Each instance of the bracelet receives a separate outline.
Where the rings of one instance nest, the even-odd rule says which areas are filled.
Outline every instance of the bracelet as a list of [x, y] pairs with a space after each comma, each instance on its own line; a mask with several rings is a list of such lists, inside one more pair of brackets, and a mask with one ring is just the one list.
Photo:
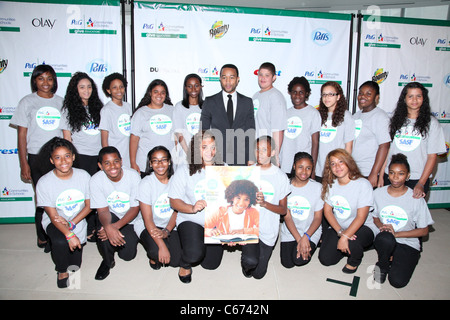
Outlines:
[[76, 236], [72, 231], [67, 237], [66, 235], [66, 239], [69, 243], [70, 240]]
[[304, 235], [306, 235], [309, 240], [310, 242], [311, 240], [311, 239], [309, 235], [305, 232]]
[[349, 237], [344, 233], [340, 234], [342, 235], [349, 239], [350, 240], [352, 239]]
[[341, 228], [337, 233], [338, 237], [341, 237], [342, 233], [342, 232], [345, 230]]
[[71, 221], [69, 220], [68, 222], [69, 226], [69, 230], [71, 230], [71, 231], [75, 229], [76, 228], [76, 224], [75, 224]]
[[166, 228], [163, 228], [162, 231], [165, 231], [167, 233], [167, 237], [171, 236], [170, 235], [170, 231]]

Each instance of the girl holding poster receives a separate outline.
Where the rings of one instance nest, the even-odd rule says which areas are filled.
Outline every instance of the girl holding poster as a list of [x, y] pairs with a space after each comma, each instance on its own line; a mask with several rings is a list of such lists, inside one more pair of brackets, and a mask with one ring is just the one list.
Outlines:
[[[63, 102], [63, 98], [55, 94], [58, 88], [57, 77], [53, 68], [49, 65], [37, 65], [33, 71], [30, 80], [32, 92], [21, 99], [9, 123], [17, 128], [18, 132], [18, 152], [21, 171], [21, 178], [25, 181], [32, 181], [34, 188], [42, 174], [37, 156], [42, 145], [54, 137], [62, 137], [62, 130], [60, 129], [61, 109]], [[46, 251], [50, 248], [46, 246], [47, 242], [47, 236], [42, 228], [41, 224], [43, 212], [43, 208], [37, 207], [35, 214], [35, 221], [37, 236], [37, 243], [38, 247], [42, 248], [46, 247]]]
[[324, 203], [320, 196], [322, 185], [310, 178], [314, 168], [312, 156], [305, 152], [297, 152], [294, 158], [294, 163], [292, 168], [290, 186], [291, 192], [288, 197], [288, 209], [281, 228], [281, 262], [284, 267], [290, 268], [307, 264], [310, 260], [316, 249], [322, 233], [321, 223]]
[[405, 155], [401, 154], [392, 155], [389, 167], [389, 175], [390, 185], [374, 190], [374, 197], [375, 208], [374, 215], [374, 222], [381, 232], [375, 237], [374, 246], [378, 255], [378, 260], [374, 272], [374, 280], [380, 283], [384, 283], [388, 274], [390, 284], [397, 288], [405, 287], [411, 278], [420, 257], [421, 246], [419, 238], [427, 235], [429, 230], [428, 226], [434, 223], [425, 200], [421, 198], [413, 198], [413, 190], [406, 185], [410, 175], [410, 167]]
[[87, 225], [85, 217], [91, 212], [89, 186], [90, 176], [86, 171], [73, 167], [73, 163], [76, 157], [76, 150], [72, 143], [64, 139], [55, 137], [43, 146], [39, 154], [40, 159], [46, 158], [53, 165], [54, 169], [42, 176], [38, 182], [36, 189], [37, 199], [37, 205], [43, 207], [45, 211], [42, 221], [42, 225], [49, 237], [51, 244], [51, 254], [57, 273], [57, 287], [62, 288], [68, 287], [68, 269], [74, 266], [81, 267], [83, 247], [87, 239]]
[[148, 163], [146, 171], [146, 176], [140, 181], [137, 197], [143, 219], [138, 220], [134, 225], [134, 229], [141, 240], [146, 250], [151, 268], [156, 270], [160, 269], [161, 265], [169, 265], [173, 267], [178, 267], [181, 253], [181, 248], [177, 231], [175, 226], [177, 214], [170, 206], [168, 195], [169, 185], [169, 181], [173, 174], [173, 164], [170, 153], [164, 146], [158, 146], [149, 151], [148, 156]]
[[180, 263], [179, 278], [183, 283], [187, 283], [191, 282], [192, 276], [192, 265], [200, 263], [203, 268], [211, 270], [215, 269], [220, 265], [223, 254], [223, 247], [219, 244], [205, 244], [204, 240], [205, 208], [207, 204], [205, 198], [205, 183], [206, 177], [205, 170], [207, 166], [220, 165], [224, 165], [217, 159], [222, 159], [220, 154], [216, 153], [216, 141], [214, 135], [209, 131], [200, 131], [192, 137], [187, 155], [189, 164], [181, 166], [177, 169], [171, 180], [168, 195], [171, 207], [178, 212], [176, 222], [177, 229], [182, 247], [182, 251]]
[[131, 168], [136, 170], [143, 177], [145, 173], [148, 152], [154, 147], [158, 145], [164, 145], [172, 154], [175, 146], [173, 130], [173, 108], [166, 83], [162, 80], [156, 79], [151, 82], [148, 87], [144, 96], [138, 105], [131, 119], [130, 152], [130, 160]]
[[374, 225], [372, 215], [368, 212], [373, 205], [373, 188], [368, 180], [363, 177], [351, 155], [345, 149], [336, 149], [329, 153], [325, 162], [321, 196], [324, 201], [324, 216], [331, 227], [323, 230], [322, 242], [319, 254], [319, 260], [324, 266], [335, 265], [346, 255], [347, 263], [341, 270], [345, 273], [355, 273], [362, 260], [365, 249], [372, 244], [374, 237], [378, 232], [378, 228]]
[[[402, 90], [392, 117], [391, 118], [389, 129], [392, 141], [388, 156], [389, 160], [393, 154], [403, 153], [410, 159], [411, 173], [410, 180], [405, 184], [413, 189], [413, 198], [425, 197], [429, 189], [429, 178], [436, 164], [438, 154], [446, 152], [445, 140], [443, 130], [438, 121], [431, 113], [428, 91], [423, 85], [417, 82], [410, 82]], [[388, 167], [386, 167], [384, 177], [384, 183], [389, 185], [388, 172]]]

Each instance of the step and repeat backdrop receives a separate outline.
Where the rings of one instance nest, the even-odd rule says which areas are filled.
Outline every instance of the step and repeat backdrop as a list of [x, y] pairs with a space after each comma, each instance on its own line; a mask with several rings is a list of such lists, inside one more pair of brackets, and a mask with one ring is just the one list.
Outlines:
[[[53, 1], [0, 1], [0, 223], [34, 222], [34, 192], [31, 184], [21, 182], [17, 148], [17, 131], [8, 124], [20, 99], [30, 93], [30, 75], [35, 66], [43, 63], [52, 65], [58, 76], [58, 95], [64, 96], [67, 84], [72, 74], [79, 71], [87, 72], [96, 82], [102, 101], [107, 102], [100, 88], [104, 77], [110, 73], [131, 70], [127, 99], [134, 107], [138, 104], [151, 80], [162, 79], [167, 83], [173, 104], [181, 100], [184, 77], [191, 72], [202, 76], [204, 96], [209, 96], [220, 91], [219, 72], [222, 65], [233, 62], [239, 69], [239, 92], [250, 97], [259, 90], [256, 73], [261, 63], [268, 61], [274, 63], [277, 69], [276, 87], [284, 94], [289, 107], [290, 99], [287, 93], [287, 86], [294, 76], [305, 76], [311, 84], [312, 92], [308, 104], [318, 106], [321, 85], [330, 80], [338, 82], [347, 94], [358, 85], [350, 80], [360, 83], [374, 78], [381, 86], [380, 107], [389, 112], [393, 110], [402, 86], [410, 81], [419, 81], [429, 88], [433, 113], [439, 119], [446, 132], [446, 140], [450, 141], [447, 117], [450, 94], [449, 21], [398, 19], [361, 19], [349, 14], [340, 14], [264, 9], [157, 3], [134, 1], [131, 23], [124, 40], [123, 12], [120, 1], [96, 1], [57, 0]], [[447, 163], [447, 155], [441, 155], [430, 195], [429, 204], [436, 207], [449, 206], [450, 175]], [[355, 23], [361, 26], [361, 32], [352, 32]], [[126, 52], [132, 52], [132, 58], [124, 62]]]

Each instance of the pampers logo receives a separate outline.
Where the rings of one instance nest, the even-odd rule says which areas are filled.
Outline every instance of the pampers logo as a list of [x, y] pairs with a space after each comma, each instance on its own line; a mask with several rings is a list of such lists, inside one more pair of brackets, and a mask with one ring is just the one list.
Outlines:
[[210, 30], [209, 31], [211, 38], [215, 39], [219, 39], [223, 37], [227, 32], [229, 29], [229, 24], [223, 24], [223, 21], [215, 21]]
[[323, 28], [319, 28], [313, 31], [311, 36], [314, 43], [320, 46], [324, 46], [328, 44], [332, 41], [332, 34], [327, 30]]
[[389, 72], [388, 71], [384, 71], [383, 68], [380, 68], [376, 70], [373, 77], [372, 76], [372, 81], [377, 82], [375, 83], [380, 84], [384, 82], [388, 76]]

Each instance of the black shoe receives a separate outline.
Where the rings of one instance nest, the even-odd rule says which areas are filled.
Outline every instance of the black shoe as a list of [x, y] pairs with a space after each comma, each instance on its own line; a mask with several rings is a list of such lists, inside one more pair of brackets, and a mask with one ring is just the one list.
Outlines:
[[57, 272], [57, 284], [58, 288], [67, 288], [69, 284], [69, 277], [63, 278], [64, 279], [59, 279], [59, 272]]
[[352, 274], [356, 272], [358, 268], [357, 266], [355, 269], [353, 269], [347, 268], [346, 265], [345, 265], [342, 270], [344, 273], [348, 274]]
[[103, 280], [109, 275], [110, 271], [110, 269], [114, 267], [115, 266], [115, 262], [113, 261], [110, 267], [107, 266], [104, 260], [103, 260], [96, 273], [95, 278], [97, 280]]
[[250, 278], [252, 277], [252, 273], [251, 270], [245, 270], [243, 266], [242, 268], [242, 272], [243, 274], [246, 278]]
[[156, 263], [152, 263], [150, 259], [149, 262], [149, 264], [152, 269], [155, 270], [159, 270], [161, 267], [161, 263], [157, 262]]
[[373, 270], [374, 277], [374, 281], [378, 283], [383, 284], [385, 281], [387, 277], [388, 271], [384, 270], [382, 270], [377, 266], [379, 265], [375, 265], [374, 272]]
[[178, 274], [180, 281], [187, 284], [188, 283], [190, 283], [192, 279], [192, 269], [193, 268], [189, 267], [190, 272], [191, 270], [190, 274], [183, 276], [181, 276]]

